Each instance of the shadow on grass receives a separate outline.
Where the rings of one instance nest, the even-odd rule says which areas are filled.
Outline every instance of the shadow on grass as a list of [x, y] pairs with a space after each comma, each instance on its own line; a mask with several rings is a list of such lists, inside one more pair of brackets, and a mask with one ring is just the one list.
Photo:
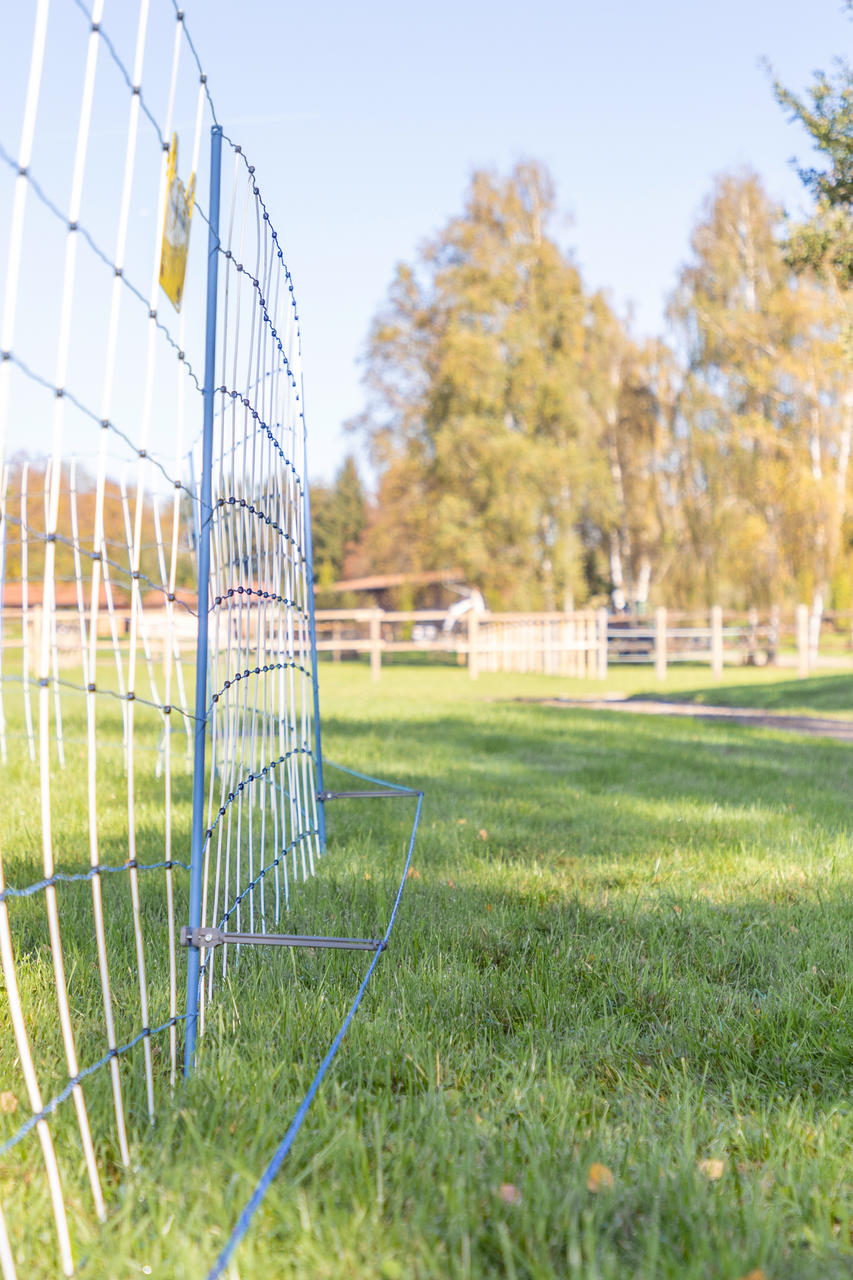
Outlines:
[[[372, 770], [408, 786], [414, 779], [427, 790], [427, 812], [484, 820], [489, 808], [501, 813], [503, 834], [523, 846], [564, 847], [567, 832], [588, 833], [583, 846], [589, 855], [645, 850], [649, 843], [648, 824], [669, 831], [680, 825], [679, 836], [690, 836], [680, 804], [688, 807], [692, 823], [732, 823], [730, 835], [741, 843], [768, 821], [809, 822], [825, 837], [849, 830], [853, 816], [849, 792], [850, 745], [727, 724], [631, 716], [579, 708], [504, 707], [499, 722], [487, 708], [466, 707], [457, 714], [386, 722], [326, 719], [326, 748], [339, 759], [372, 761]], [[627, 801], [634, 805], [637, 814], [612, 812]]]
[[[849, 1046], [853, 1035], [853, 896], [849, 871], [843, 871], [851, 820], [848, 746], [715, 724], [682, 723], [540, 707], [502, 708], [500, 718], [469, 706], [457, 715], [379, 725], [331, 719], [325, 729], [339, 756], [380, 752], [386, 763], [373, 766], [401, 783], [415, 779], [426, 788], [425, 829], [414, 859], [424, 879], [409, 886], [398, 931], [399, 964], [419, 972], [420, 1015], [435, 1037], [474, 1047], [486, 1038], [484, 1060], [518, 1057], [518, 1038], [556, 1055], [572, 1078], [591, 1076], [654, 1091], [677, 1068], [721, 1094], [767, 1098], [809, 1096], [828, 1106], [841, 1101], [853, 1083]], [[444, 982], [429, 978], [443, 964]], [[424, 1033], [414, 1018], [412, 1035]]]
[[[675, 693], [665, 693], [658, 696], [658, 701], [695, 703], [716, 706], [745, 707], [773, 711], [796, 710], [853, 715], [853, 672], [771, 682], [720, 686], [715, 684]], [[649, 694], [634, 694], [629, 700], [647, 699]]]

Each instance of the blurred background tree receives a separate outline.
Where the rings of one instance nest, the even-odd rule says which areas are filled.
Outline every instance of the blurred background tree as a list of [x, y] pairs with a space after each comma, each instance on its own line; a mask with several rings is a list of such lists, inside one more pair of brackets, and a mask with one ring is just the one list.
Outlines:
[[718, 177], [693, 230], [690, 253], [669, 303], [670, 341], [638, 342], [603, 293], [587, 290], [572, 255], [556, 241], [556, 199], [548, 171], [536, 161], [522, 161], [507, 175], [475, 171], [461, 212], [422, 247], [414, 262], [400, 265], [368, 338], [364, 366], [366, 409], [356, 422], [375, 474], [375, 493], [367, 500], [351, 458], [330, 487], [314, 489], [315, 556], [320, 584], [328, 586], [349, 567], [363, 573], [417, 573], [457, 565], [493, 608], [551, 609], [590, 602], [642, 609], [654, 601], [685, 607], [715, 603], [741, 608], [809, 598], [817, 621], [827, 604], [840, 609], [853, 601], [850, 455], [853, 430], [853, 71], [840, 61], [831, 76], [819, 72], [803, 98], [775, 82], [778, 103], [804, 127], [823, 164], [798, 170], [814, 202], [811, 217], [793, 222], [770, 198], [757, 174], [748, 170]]

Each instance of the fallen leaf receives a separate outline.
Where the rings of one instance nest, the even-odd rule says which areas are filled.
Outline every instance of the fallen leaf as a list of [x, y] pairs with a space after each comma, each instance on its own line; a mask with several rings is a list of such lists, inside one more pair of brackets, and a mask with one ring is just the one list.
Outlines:
[[486, 907], [487, 912], [491, 912], [492, 910], [492, 906], [489, 902], [488, 904], [487, 902]]
[[5, 1091], [0, 1094], [0, 1111], [5, 1114], [12, 1114], [16, 1112], [18, 1108], [18, 1100], [15, 1094], [10, 1091]]
[[412, 878], [418, 880], [422, 879], [420, 871], [413, 867], [410, 867], [407, 873], [407, 878]]
[[606, 1165], [595, 1162], [588, 1168], [587, 1187], [590, 1192], [595, 1193], [605, 1190], [611, 1190], [614, 1186], [614, 1176], [612, 1172]]
[[743, 1280], [767, 1280], [766, 1274], [760, 1267], [752, 1270], [741, 1278]]
[[457, 820], [458, 825], [464, 825], [467, 823], [467, 819], [463, 818], [461, 818]]
[[498, 1190], [498, 1195], [504, 1203], [512, 1205], [519, 1205], [522, 1201], [522, 1196], [520, 1191], [513, 1183], [502, 1183]]
[[722, 1178], [725, 1171], [725, 1161], [721, 1159], [710, 1158], [699, 1161], [698, 1166], [698, 1170], [710, 1181], [716, 1181]]
[[485, 841], [488, 837], [488, 832], [483, 828], [478, 831], [478, 835], [481, 840]]

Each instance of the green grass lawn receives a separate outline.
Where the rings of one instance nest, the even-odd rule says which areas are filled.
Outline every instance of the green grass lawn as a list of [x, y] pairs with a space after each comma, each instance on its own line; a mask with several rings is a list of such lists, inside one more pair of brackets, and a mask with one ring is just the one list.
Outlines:
[[[325, 753], [332, 760], [427, 791], [423, 823], [395, 934], [341, 1053], [228, 1275], [233, 1279], [449, 1277], [715, 1278], [737, 1280], [760, 1268], [767, 1280], [839, 1280], [853, 1273], [853, 914], [849, 745], [732, 725], [543, 706], [516, 699], [600, 693], [602, 684], [540, 677], [486, 676], [472, 683], [464, 670], [388, 667], [374, 686], [363, 663], [322, 665]], [[75, 1235], [84, 1277], [202, 1278], [289, 1122], [366, 969], [363, 955], [245, 954], [215, 1007], [192, 1082], [164, 1101], [153, 1133], [138, 1117], [132, 1173], [111, 1172], [111, 1223], [102, 1231], [75, 1194]], [[387, 914], [411, 816], [411, 802], [343, 803], [330, 813], [331, 850], [316, 882], [298, 890], [293, 927], [373, 930]], [[801, 683], [739, 668], [713, 687], [706, 668], [675, 668], [663, 692], [776, 709], [843, 713], [851, 708], [853, 677], [821, 676]], [[653, 671], [616, 668], [605, 689], [660, 695]], [[27, 1279], [56, 1274], [47, 1236], [31, 1255]], [[7, 1055], [0, 1088], [21, 1089]], [[41, 1192], [34, 1177], [28, 1205], [35, 1214]], [[96, 1086], [89, 1106], [104, 1105], [105, 1090]]]

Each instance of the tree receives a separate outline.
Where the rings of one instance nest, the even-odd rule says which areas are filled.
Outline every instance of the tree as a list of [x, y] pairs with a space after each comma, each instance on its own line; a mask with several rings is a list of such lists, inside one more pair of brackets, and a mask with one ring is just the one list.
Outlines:
[[632, 342], [600, 294], [591, 300], [583, 381], [594, 431], [588, 468], [596, 482], [588, 486], [584, 525], [590, 551], [597, 542], [600, 557], [607, 560], [599, 570], [616, 606], [646, 607], [653, 581], [657, 583], [666, 566], [674, 529], [672, 504], [666, 500], [666, 458], [671, 449], [668, 442], [669, 417], [666, 413], [669, 354], [661, 342], [650, 342], [642, 346]]
[[[839, 442], [836, 481], [837, 499], [842, 525], [847, 521], [847, 512], [840, 493], [846, 488], [846, 470], [853, 430], [853, 67], [838, 58], [833, 77], [817, 72], [804, 100], [777, 81], [774, 86], [777, 99], [793, 120], [803, 125], [824, 162], [824, 167], [799, 167], [800, 177], [817, 202], [812, 218], [788, 225], [787, 253], [789, 261], [799, 274], [814, 272], [832, 292], [846, 376], [840, 395], [842, 426]], [[847, 561], [836, 573], [836, 595], [840, 590], [846, 604], [849, 596], [849, 574], [853, 564], [853, 529], [842, 529]], [[853, 14], [853, 0], [846, 0], [845, 8]]]
[[[792, 120], [802, 125], [825, 163], [823, 167], [798, 166], [798, 172], [806, 188], [815, 199], [815, 212], [806, 222], [791, 225], [789, 232], [789, 253], [792, 264], [798, 269], [809, 268], [834, 281], [842, 295], [853, 286], [853, 68], [843, 60], [837, 59], [834, 77], [818, 70], [804, 98], [774, 80], [774, 90], [777, 100]], [[853, 13], [853, 0], [847, 0], [846, 8]]]
[[584, 589], [581, 528], [597, 529], [604, 505], [611, 500], [612, 472], [599, 447], [608, 412], [591, 385], [607, 383], [610, 336], [624, 337], [604, 298], [587, 296], [577, 269], [550, 234], [555, 205], [551, 181], [542, 166], [525, 161], [506, 178], [482, 171], [474, 174], [463, 211], [424, 247], [414, 265], [399, 266], [385, 307], [372, 326], [366, 360], [367, 410], [357, 424], [365, 433], [379, 477], [376, 514], [364, 537], [373, 563], [386, 569], [417, 570], [458, 563], [494, 606], [555, 608]]
[[357, 542], [367, 522], [367, 502], [354, 457], [348, 455], [338, 471], [331, 487], [313, 486], [311, 496], [314, 563], [318, 584], [321, 588], [328, 587], [342, 576], [348, 549]]
[[679, 471], [683, 507], [695, 561], [701, 566], [707, 602], [722, 598], [726, 588], [765, 601], [776, 592], [810, 591], [819, 615], [840, 553], [847, 503], [851, 423], [845, 400], [847, 380], [839, 314], [830, 292], [811, 271], [795, 275], [785, 257], [781, 212], [769, 200], [755, 174], [745, 173], [721, 179], [692, 238], [693, 260], [685, 269], [669, 312], [680, 330], [687, 371], [678, 411]]

